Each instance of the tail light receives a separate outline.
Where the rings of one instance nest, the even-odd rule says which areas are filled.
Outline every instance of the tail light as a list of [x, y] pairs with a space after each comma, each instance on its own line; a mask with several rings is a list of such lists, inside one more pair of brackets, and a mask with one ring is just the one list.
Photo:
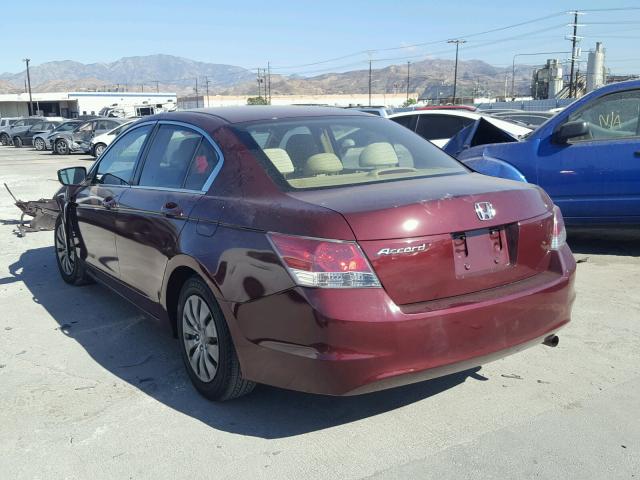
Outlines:
[[565, 246], [567, 236], [564, 222], [563, 217], [560, 210], [558, 206], [554, 206], [553, 210], [554, 214], [553, 230], [552, 234], [551, 243], [551, 250], [559, 250], [564, 244]]
[[268, 237], [297, 285], [308, 287], [335, 288], [381, 288], [380, 283], [357, 243], [353, 242], [318, 239], [270, 233]]

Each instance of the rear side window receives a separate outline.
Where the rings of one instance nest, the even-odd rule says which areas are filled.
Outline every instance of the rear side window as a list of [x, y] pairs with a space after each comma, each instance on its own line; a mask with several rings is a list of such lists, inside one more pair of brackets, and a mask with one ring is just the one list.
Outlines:
[[416, 131], [419, 135], [428, 140], [444, 139], [451, 138], [466, 126], [474, 121], [473, 120], [451, 115], [418, 115], [418, 123]]
[[394, 121], [394, 122], [399, 124], [412, 130], [414, 130], [415, 126], [415, 123], [416, 115], [405, 115], [403, 116], [395, 117], [390, 120]]
[[[172, 125], [160, 125], [153, 139], [144, 164], [139, 181], [139, 185], [152, 187], [173, 188], [182, 188], [188, 173], [191, 174], [190, 170], [191, 164], [202, 140], [202, 135], [188, 128]], [[195, 176], [208, 168], [201, 159], [202, 168], [194, 170], [192, 182], [196, 183]]]
[[203, 139], [200, 144], [192, 160], [184, 185], [184, 189], [197, 190], [201, 190], [209, 177], [219, 162], [219, 158], [216, 151], [209, 142]]

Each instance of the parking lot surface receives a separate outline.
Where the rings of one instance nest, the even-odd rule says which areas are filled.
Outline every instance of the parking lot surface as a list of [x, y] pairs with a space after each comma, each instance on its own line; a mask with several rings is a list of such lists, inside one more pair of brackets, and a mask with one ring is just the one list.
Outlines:
[[[29, 233], [24, 239], [12, 234], [20, 213], [4, 189], [0, 198], [0, 477], [8, 479], [224, 478], [335, 479], [385, 478], [640, 478], [640, 234], [631, 232], [570, 232], [569, 241], [579, 262], [573, 322], [561, 332], [558, 348], [540, 346], [468, 372], [410, 386], [357, 397], [342, 398], [322, 397], [259, 386], [252, 395], [220, 405], [203, 400], [193, 389], [182, 366], [176, 341], [161, 327], [101, 285], [71, 287], [58, 276], [52, 244], [52, 232]], [[22, 200], [51, 196], [57, 189], [56, 170], [65, 166], [90, 165], [92, 159], [79, 155], [60, 157], [27, 149], [0, 147], [0, 176]]]

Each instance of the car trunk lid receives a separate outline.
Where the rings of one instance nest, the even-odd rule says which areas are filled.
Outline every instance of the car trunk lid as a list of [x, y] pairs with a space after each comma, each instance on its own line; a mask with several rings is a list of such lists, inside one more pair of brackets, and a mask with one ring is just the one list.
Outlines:
[[298, 191], [289, 194], [301, 200], [323, 206], [343, 214], [386, 291], [397, 304], [408, 304], [470, 293], [521, 280], [547, 269], [550, 261], [550, 242], [553, 225], [553, 216], [549, 199], [541, 190], [526, 184], [492, 178], [476, 174], [464, 174], [442, 177], [410, 180], [324, 190]]

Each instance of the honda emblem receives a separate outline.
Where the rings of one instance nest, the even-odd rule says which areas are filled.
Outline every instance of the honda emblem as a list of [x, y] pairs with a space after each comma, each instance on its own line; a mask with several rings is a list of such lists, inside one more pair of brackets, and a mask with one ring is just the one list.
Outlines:
[[475, 205], [475, 210], [477, 215], [480, 220], [485, 221], [492, 220], [495, 216], [496, 212], [494, 208], [490, 202], [476, 202]]

